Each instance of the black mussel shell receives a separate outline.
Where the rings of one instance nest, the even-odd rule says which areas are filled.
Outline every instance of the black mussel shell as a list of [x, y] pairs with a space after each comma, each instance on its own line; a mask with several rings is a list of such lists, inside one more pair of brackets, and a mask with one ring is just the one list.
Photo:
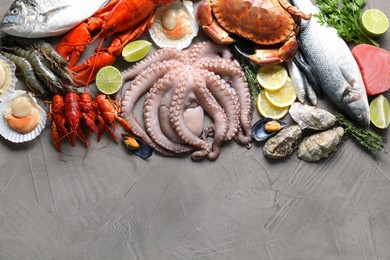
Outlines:
[[[141, 140], [137, 138], [130, 136], [131, 135], [122, 134], [123, 139], [125, 147], [131, 152], [143, 159], [146, 159], [152, 156], [153, 152], [152, 148], [147, 144]], [[127, 139], [125, 138], [130, 138], [137, 142], [140, 146], [138, 148], [134, 148], [126, 144], [125, 140]]]
[[[257, 141], [263, 141], [270, 137], [274, 135], [282, 129], [286, 127], [288, 125], [282, 121], [270, 118], [263, 118], [265, 119], [261, 119], [255, 123], [252, 127], [252, 137]], [[267, 131], [265, 128], [266, 123], [270, 122], [273, 121], [274, 121], [279, 124], [280, 127], [277, 129], [272, 130], [274, 131]]]

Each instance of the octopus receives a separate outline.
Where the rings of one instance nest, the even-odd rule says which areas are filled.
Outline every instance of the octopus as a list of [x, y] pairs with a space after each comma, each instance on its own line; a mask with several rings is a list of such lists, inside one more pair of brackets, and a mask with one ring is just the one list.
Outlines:
[[[124, 82], [132, 80], [125, 93], [121, 103], [122, 117], [127, 120], [132, 127], [132, 134], [139, 138], [149, 145], [157, 152], [165, 156], [173, 156], [186, 153], [192, 153], [191, 157], [195, 160], [206, 158], [213, 160], [218, 159], [223, 143], [234, 139], [238, 143], [249, 149], [252, 141], [251, 132], [251, 125], [253, 108], [249, 89], [245, 75], [238, 62], [234, 60], [231, 53], [226, 47], [209, 42], [199, 42], [184, 50], [180, 50], [172, 48], [161, 48], [122, 73]], [[146, 92], [143, 110], [143, 125], [138, 118], [134, 110], [136, 104]], [[206, 117], [210, 119], [210, 123], [206, 125]]]

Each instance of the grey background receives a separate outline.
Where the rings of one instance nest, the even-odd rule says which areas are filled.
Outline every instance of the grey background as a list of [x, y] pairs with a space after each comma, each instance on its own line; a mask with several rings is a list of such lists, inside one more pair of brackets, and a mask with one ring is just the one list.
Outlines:
[[[307, 163], [298, 159], [295, 154], [283, 160], [271, 161], [262, 156], [262, 144], [255, 144], [249, 151], [233, 142], [224, 146], [221, 155], [217, 161], [194, 162], [187, 156], [180, 158], [166, 158], [156, 155], [145, 161], [125, 151], [122, 145], [110, 140], [106, 134], [99, 144], [93, 139], [88, 151], [79, 142], [75, 148], [65, 142], [62, 155], [55, 152], [50, 136], [49, 123], [41, 136], [29, 143], [14, 145], [0, 137], [0, 260], [89, 259], [93, 260], [106, 259], [114, 260], [125, 259], [307, 259], [390, 259], [390, 155], [381, 153], [376, 159], [365, 152], [351, 139], [346, 140], [335, 154], [317, 163]], [[366, 6], [382, 9], [390, 18], [390, 6], [386, 0], [369, 0]], [[390, 32], [378, 39], [383, 47], [390, 50]], [[4, 14], [13, 0], [3, 0], [0, 9], [0, 17]], [[332, 111], [332, 106], [323, 101], [319, 105]], [[118, 59], [118, 67], [123, 69], [129, 65]], [[382, 133], [389, 138], [389, 129]], [[390, 145], [386, 143], [386, 149], [390, 152]], [[19, 80], [18, 88], [24, 87]], [[255, 121], [259, 117], [255, 111]]]

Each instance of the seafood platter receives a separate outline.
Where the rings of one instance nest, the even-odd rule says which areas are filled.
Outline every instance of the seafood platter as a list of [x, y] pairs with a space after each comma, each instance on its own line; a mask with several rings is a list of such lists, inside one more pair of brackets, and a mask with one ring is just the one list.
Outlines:
[[[390, 86], [389, 74], [390, 56], [370, 35], [364, 42], [353, 41], [354, 50], [338, 31], [324, 20], [327, 14], [309, 0], [278, 1], [264, 7], [260, 2], [207, 0], [201, 1], [162, 0], [146, 2], [105, 0], [98, 1], [70, 19], [63, 18], [81, 8], [78, 1], [68, 0], [54, 2], [47, 6], [32, 7], [29, 1], [16, 0], [2, 19], [1, 69], [2, 85], [0, 95], [2, 115], [0, 134], [12, 143], [26, 142], [37, 138], [45, 126], [51, 130], [52, 148], [60, 153], [64, 144], [74, 146], [79, 142], [88, 148], [94, 135], [98, 143], [104, 134], [145, 160], [154, 153], [164, 157], [190, 156], [194, 161], [217, 160], [226, 145], [234, 141], [244, 149], [258, 149], [262, 147], [264, 156], [271, 159], [288, 157], [297, 150], [298, 158], [308, 161], [318, 161], [335, 153], [348, 134], [372, 154], [385, 152], [383, 132], [374, 131], [388, 128], [390, 119], [388, 102], [385, 95]], [[373, 70], [367, 56], [369, 50], [382, 71]], [[15, 89], [17, 79], [24, 90]], [[381, 99], [371, 106], [370, 103], [376, 96]], [[386, 29], [375, 36], [385, 35]], [[62, 12], [53, 12], [58, 8], [63, 8]], [[27, 126], [14, 126], [13, 122]], [[37, 23], [28, 23], [35, 18]], [[118, 12], [127, 8], [129, 12]], [[254, 22], [255, 15], [260, 17]]]
[[390, 143], [390, 106], [390, 33], [387, 29], [390, 6], [388, 0], [193, 0], [3, 0], [0, 11], [0, 260], [68, 260], [105, 259], [179, 260], [326, 259], [390, 259]]

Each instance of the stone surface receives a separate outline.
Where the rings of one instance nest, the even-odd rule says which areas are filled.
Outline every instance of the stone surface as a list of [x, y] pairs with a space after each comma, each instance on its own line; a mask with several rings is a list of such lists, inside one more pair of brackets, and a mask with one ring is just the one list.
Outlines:
[[[390, 259], [390, 155], [382, 153], [374, 159], [350, 139], [342, 143], [337, 152], [319, 163], [306, 163], [293, 155], [284, 160], [269, 160], [264, 157], [261, 144], [255, 143], [249, 151], [233, 142], [226, 145], [217, 161], [192, 162], [189, 157], [175, 158], [166, 158], [156, 155], [145, 161], [125, 151], [124, 147], [105, 136], [97, 144], [95, 135], [88, 151], [79, 141], [75, 149], [65, 142], [62, 154], [56, 153], [51, 141], [49, 124], [40, 137], [30, 143], [14, 145], [0, 137], [0, 259], [11, 260], [118, 260], [127, 259], [150, 260], [219, 259], [269, 260], [282, 259], [301, 260], [326, 259], [339, 260]], [[390, 6], [386, 0], [368, 0], [365, 7], [382, 9], [390, 18]], [[390, 32], [378, 39], [384, 48], [390, 50]], [[1, 17], [13, 0], [4, 0], [0, 8]], [[118, 58], [118, 65], [121, 69], [128, 65]], [[329, 104], [324, 100], [319, 106], [328, 108]], [[390, 130], [385, 130], [384, 134], [390, 141]], [[386, 143], [386, 149], [390, 152], [390, 144]], [[390, 93], [385, 93], [386, 98], [390, 99]]]

